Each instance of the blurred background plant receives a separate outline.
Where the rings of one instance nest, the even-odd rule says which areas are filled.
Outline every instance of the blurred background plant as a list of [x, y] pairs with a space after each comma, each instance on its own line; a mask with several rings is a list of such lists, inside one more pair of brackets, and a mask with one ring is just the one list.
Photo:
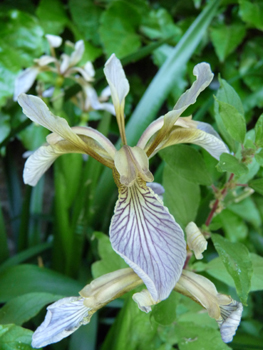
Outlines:
[[[156, 180], [165, 187], [164, 202], [183, 229], [191, 220], [201, 227], [209, 243], [202, 262], [189, 255], [188, 268], [198, 272], [212, 280], [219, 291], [241, 300], [244, 305], [243, 319], [233, 342], [227, 345], [222, 342], [216, 323], [197, 304], [174, 292], [168, 299], [155, 306], [150, 314], [141, 313], [129, 295], [113, 302], [93, 316], [90, 324], [82, 327], [69, 338], [48, 347], [55, 350], [74, 349], [181, 349], [262, 349], [263, 313], [262, 296], [263, 254], [263, 149], [263, 37], [263, 4], [261, 0], [224, 0], [132, 1], [50, 0], [13, 2], [6, 0], [0, 4], [0, 107], [0, 146], [1, 152], [0, 189], [0, 301], [3, 306], [0, 310], [0, 349], [8, 349], [30, 349], [32, 332], [43, 320], [46, 305], [64, 296], [74, 295], [94, 278], [127, 266], [112, 249], [107, 234], [117, 194], [110, 172], [93, 159], [74, 154], [62, 156], [34, 188], [22, 184], [23, 155], [36, 149], [46, 140], [47, 130], [33, 123], [23, 115], [14, 95], [25, 69], [31, 69], [31, 82], [26, 89], [31, 94], [41, 96], [55, 114], [65, 118], [72, 125], [89, 125], [96, 128], [119, 146], [117, 124], [111, 106], [102, 68], [107, 58], [113, 53], [121, 59], [131, 86], [125, 108], [128, 143], [135, 145], [144, 129], [154, 119], [172, 109], [179, 97], [194, 79], [192, 74], [193, 66], [202, 61], [209, 62], [215, 77], [210, 86], [184, 114], [213, 125], [228, 145], [232, 154], [222, 154], [219, 163], [206, 152], [195, 146], [177, 145], [164, 150], [149, 164]], [[35, 60], [44, 55], [53, 57], [47, 65]], [[71, 56], [81, 47], [83, 52], [75, 62]], [[46, 35], [61, 36], [61, 45], [54, 44], [54, 38]]]

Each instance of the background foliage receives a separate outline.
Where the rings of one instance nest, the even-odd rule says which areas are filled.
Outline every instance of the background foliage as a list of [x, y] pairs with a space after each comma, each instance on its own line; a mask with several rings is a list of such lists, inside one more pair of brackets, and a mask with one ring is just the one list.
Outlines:
[[[69, 338], [48, 347], [55, 350], [92, 349], [115, 350], [162, 349], [198, 350], [203, 349], [263, 349], [262, 335], [263, 311], [262, 297], [263, 281], [263, 233], [262, 229], [263, 211], [263, 75], [263, 5], [261, 0], [224, 0], [220, 1], [182, 0], [149, 1], [103, 0], [99, 1], [83, 0], [25, 0], [17, 2], [6, 0], [0, 4], [0, 144], [1, 150], [0, 271], [0, 349], [31, 349], [31, 334], [42, 321], [45, 313], [44, 306], [64, 296], [77, 295], [78, 291], [93, 278], [125, 266], [121, 258], [114, 253], [107, 237], [109, 225], [117, 192], [109, 171], [92, 159], [85, 159], [78, 155], [62, 156], [34, 189], [22, 184], [23, 152], [34, 150], [44, 142], [47, 131], [26, 119], [17, 103], [12, 100], [15, 79], [21, 70], [33, 65], [33, 60], [49, 50], [44, 34], [61, 35], [65, 41], [85, 40], [85, 52], [82, 62], [92, 61], [96, 71], [94, 86], [100, 92], [106, 85], [101, 69], [112, 52], [122, 59], [131, 88], [126, 103], [127, 136], [130, 144], [134, 145], [144, 129], [152, 120], [172, 109], [178, 98], [193, 80], [192, 70], [195, 64], [204, 61], [209, 62], [216, 77], [211, 85], [185, 113], [197, 120], [211, 123], [227, 143], [232, 153], [222, 155], [219, 163], [205, 151], [189, 145], [177, 145], [163, 151], [151, 162], [151, 169], [155, 174], [155, 181], [162, 183], [165, 189], [164, 202], [183, 229], [189, 221], [195, 221], [212, 239], [202, 261], [197, 261], [192, 256], [187, 267], [210, 278], [220, 290], [245, 304], [242, 323], [232, 343], [227, 345], [222, 342], [216, 324], [197, 304], [175, 293], [159, 305], [149, 314], [143, 314], [129, 296], [112, 303], [93, 317], [90, 324], [81, 328]], [[110, 137], [113, 142], [118, 142], [117, 121], [106, 112], [83, 112], [70, 101], [80, 87], [64, 80], [63, 85], [64, 93], [59, 103], [48, 101], [54, 111], [67, 119], [71, 126], [88, 123]], [[56, 74], [42, 73], [37, 80], [46, 88], [59, 85]], [[29, 93], [37, 94], [35, 84]], [[214, 207], [217, 215], [209, 217]]]

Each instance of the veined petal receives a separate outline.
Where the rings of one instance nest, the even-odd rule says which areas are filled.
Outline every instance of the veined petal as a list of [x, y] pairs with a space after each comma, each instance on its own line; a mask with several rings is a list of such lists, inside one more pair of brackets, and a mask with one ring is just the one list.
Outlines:
[[175, 284], [180, 276], [186, 256], [186, 246], [182, 229], [175, 221], [173, 217], [151, 189], [146, 186], [145, 182], [139, 180], [131, 187], [119, 186], [119, 198], [116, 204], [115, 209], [110, 228], [110, 237], [113, 248], [139, 276], [144, 282], [155, 301], [162, 300], [168, 297]]
[[17, 101], [19, 95], [28, 91], [32, 86], [40, 70], [39, 67], [34, 66], [29, 68], [28, 68], [21, 72], [18, 76], [15, 81], [15, 85], [14, 98], [13, 96], [14, 101]]
[[113, 102], [115, 108], [117, 121], [121, 136], [123, 144], [127, 144], [126, 139], [125, 133], [124, 112], [124, 108], [125, 98], [129, 91], [129, 84], [122, 66], [120, 60], [116, 58], [115, 54], [112, 54], [110, 58], [107, 61], [105, 65], [104, 72], [105, 75], [111, 90], [111, 95]]
[[164, 117], [164, 123], [162, 127], [155, 137], [152, 141], [147, 153], [149, 157], [156, 148], [163, 140], [167, 138], [171, 129], [180, 115], [191, 105], [195, 103], [197, 98], [202, 91], [209, 85], [213, 78], [213, 74], [211, 71], [210, 65], [204, 62], [195, 66], [193, 72], [197, 79], [189, 89], [181, 96], [174, 107], [173, 111], [167, 113]]
[[212, 134], [199, 129], [189, 128], [176, 127], [171, 133], [168, 138], [166, 142], [156, 149], [152, 155], [152, 156], [162, 149], [175, 144], [184, 143], [192, 143], [198, 145], [202, 147], [206, 150], [215, 158], [219, 160], [221, 153], [229, 153], [229, 150], [225, 143], [219, 138]]
[[52, 343], [55, 343], [68, 336], [78, 329], [82, 325], [89, 323], [90, 319], [89, 312], [91, 309], [87, 307], [83, 304], [84, 299], [80, 297], [68, 297], [60, 300], [54, 303], [47, 307], [47, 313], [44, 321], [37, 329], [34, 333], [32, 339], [32, 347], [36, 348], [40, 348]]
[[62, 38], [60, 36], [49, 34], [45, 35], [45, 36], [48, 41], [48, 42], [51, 47], [55, 48], [59, 47], [62, 43]]
[[219, 326], [222, 340], [226, 343], [228, 343], [232, 341], [240, 322], [243, 310], [243, 305], [239, 302], [232, 300], [229, 304], [225, 305], [220, 305], [221, 314], [222, 320], [217, 320]]

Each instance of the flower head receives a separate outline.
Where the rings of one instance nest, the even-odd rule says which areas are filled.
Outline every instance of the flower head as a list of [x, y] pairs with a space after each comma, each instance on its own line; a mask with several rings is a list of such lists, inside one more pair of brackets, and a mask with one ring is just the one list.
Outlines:
[[183, 232], [160, 198], [146, 183], [154, 180], [153, 176], [149, 169], [149, 158], [165, 147], [183, 142], [194, 143], [203, 147], [214, 157], [218, 160], [222, 152], [228, 152], [227, 147], [210, 125], [193, 121], [189, 118], [180, 118], [181, 113], [190, 105], [195, 103], [197, 97], [211, 81], [213, 76], [207, 63], [198, 64], [193, 70], [197, 78], [192, 87], [182, 95], [171, 112], [153, 122], [144, 132], [135, 147], [128, 146], [125, 132], [124, 111], [125, 98], [129, 90], [129, 84], [120, 62], [113, 54], [106, 63], [104, 73], [109, 84], [123, 146], [120, 150], [116, 150], [112, 143], [104, 136], [92, 128], [77, 127], [71, 128], [64, 119], [54, 116], [48, 109], [42, 100], [34, 96], [20, 95], [18, 101], [23, 108], [24, 113], [32, 120], [54, 132], [47, 137], [47, 143], [38, 149], [25, 163], [24, 182], [35, 186], [41, 176], [54, 161], [59, 156], [64, 153], [86, 153], [93, 157], [112, 170], [114, 179], [119, 191], [119, 195], [111, 222], [110, 231], [110, 236], [112, 247], [132, 268], [144, 282], [155, 301], [167, 298], [181, 274], [186, 256], [186, 245]]

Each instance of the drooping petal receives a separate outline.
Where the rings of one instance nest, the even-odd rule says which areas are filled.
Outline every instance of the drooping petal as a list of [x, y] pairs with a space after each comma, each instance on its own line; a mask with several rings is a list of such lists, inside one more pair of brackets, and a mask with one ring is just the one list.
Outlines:
[[145, 289], [140, 292], [133, 295], [132, 298], [137, 304], [140, 310], [146, 313], [148, 313], [152, 310], [151, 307], [153, 305], [157, 304], [157, 302], [153, 300], [152, 296], [151, 295], [148, 290]]
[[28, 91], [32, 86], [40, 70], [39, 67], [34, 66], [24, 70], [24, 71], [19, 74], [15, 81], [15, 85], [14, 98], [13, 96], [14, 101], [17, 101], [19, 95]]
[[185, 230], [187, 238], [187, 243], [189, 247], [189, 249], [193, 251], [196, 258], [197, 259], [202, 259], [203, 257], [202, 253], [207, 249], [207, 242], [204, 236], [197, 226], [194, 222], [190, 222], [186, 227]]
[[113, 248], [139, 276], [144, 282], [155, 301], [167, 298], [180, 276], [186, 256], [186, 246], [183, 231], [170, 214], [167, 208], [162, 203], [150, 188], [147, 187], [144, 182], [139, 179], [130, 187], [119, 186], [119, 198], [116, 204], [115, 209], [110, 228], [110, 237]]
[[172, 145], [182, 143], [192, 143], [198, 145], [202, 147], [210, 153], [215, 159], [219, 160], [221, 153], [229, 153], [229, 150], [225, 143], [218, 137], [199, 129], [177, 127], [171, 133], [167, 141], [154, 151], [152, 156], [160, 150]]
[[209, 316], [216, 320], [220, 328], [221, 337], [224, 342], [228, 342], [232, 341], [233, 337], [240, 322], [243, 309], [242, 304], [232, 299], [229, 295], [219, 294], [214, 284], [209, 280], [203, 276], [194, 273], [194, 272], [183, 270], [180, 278], [173, 290], [180, 292], [180, 293], [189, 297], [200, 304], [207, 309]]
[[82, 86], [83, 90], [86, 96], [85, 106], [85, 110], [87, 110], [87, 112], [90, 108], [94, 110], [105, 110], [109, 112], [113, 115], [115, 115], [115, 111], [114, 106], [110, 103], [101, 103], [94, 88], [92, 88], [89, 84], [85, 84], [83, 85]]
[[180, 115], [191, 105], [195, 103], [197, 98], [202, 91], [209, 85], [213, 78], [213, 74], [211, 71], [210, 65], [204, 62], [195, 66], [193, 72], [197, 79], [193, 84], [190, 89], [187, 90], [179, 99], [174, 107], [173, 111], [166, 114], [164, 118], [164, 123], [162, 127], [155, 137], [152, 141], [150, 146], [148, 150], [148, 156], [151, 155], [156, 148], [163, 140], [167, 138], [171, 129]]
[[243, 310], [243, 305], [239, 302], [232, 300], [229, 304], [225, 305], [220, 305], [221, 314], [222, 320], [217, 320], [219, 326], [222, 340], [226, 343], [228, 343], [232, 341], [240, 322]]
[[60, 300], [54, 303], [47, 307], [47, 313], [44, 321], [37, 329], [34, 333], [32, 339], [32, 348], [40, 348], [52, 343], [55, 343], [68, 336], [78, 329], [82, 325], [89, 323], [90, 319], [89, 314], [90, 309], [83, 304], [84, 299], [80, 297], [68, 297]]
[[107, 61], [105, 65], [104, 72], [105, 75], [111, 90], [111, 95], [113, 102], [115, 108], [117, 121], [119, 129], [123, 144], [127, 144], [125, 133], [124, 110], [125, 98], [129, 91], [129, 84], [122, 66], [120, 60], [116, 58], [115, 54], [112, 54], [110, 58]]
[[23, 179], [25, 184], [30, 184], [28, 185], [35, 186], [38, 182], [39, 180], [42, 176], [49, 168], [58, 157], [60, 154], [56, 153], [50, 145], [46, 144], [45, 144], [35, 151], [26, 161], [23, 173]]
[[45, 36], [48, 41], [50, 46], [54, 48], [55, 48], [59, 47], [62, 43], [62, 38], [60, 36], [49, 34], [45, 35]]

